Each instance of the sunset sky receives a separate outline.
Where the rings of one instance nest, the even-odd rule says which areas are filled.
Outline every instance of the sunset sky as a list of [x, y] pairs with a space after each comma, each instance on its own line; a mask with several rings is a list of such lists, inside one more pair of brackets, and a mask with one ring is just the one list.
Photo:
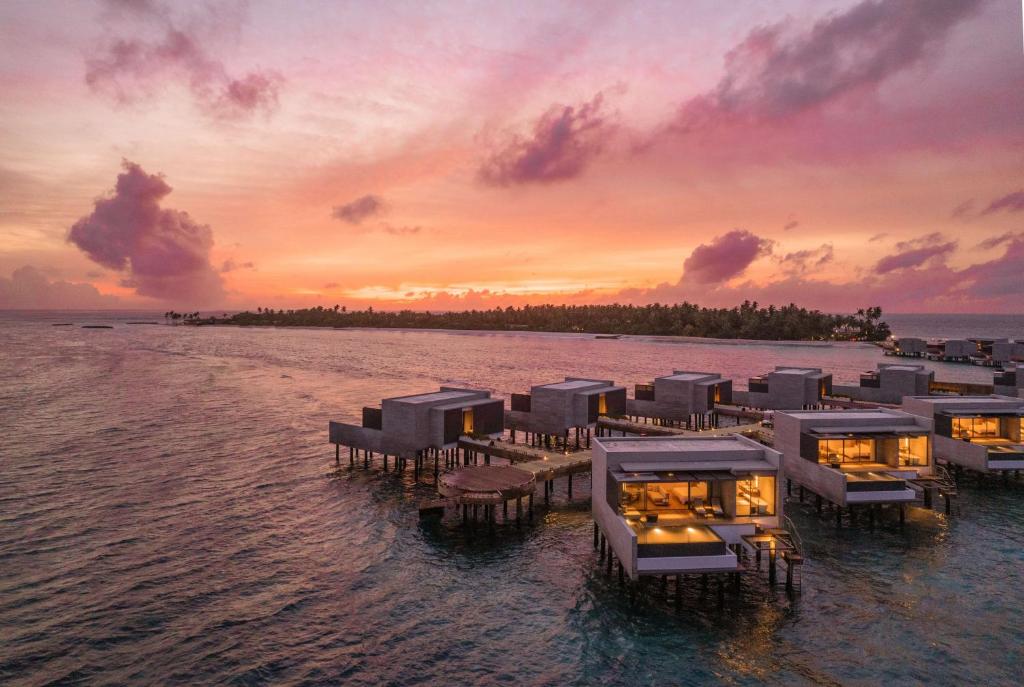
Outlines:
[[532, 303], [690, 302], [731, 306], [745, 299], [842, 311], [878, 304], [891, 311], [1024, 312], [1024, 68], [1021, 3], [1016, 0], [793, 0], [650, 2], [207, 2], [7, 0], [0, 10], [0, 307], [232, 308], [326, 306], [444, 309]]

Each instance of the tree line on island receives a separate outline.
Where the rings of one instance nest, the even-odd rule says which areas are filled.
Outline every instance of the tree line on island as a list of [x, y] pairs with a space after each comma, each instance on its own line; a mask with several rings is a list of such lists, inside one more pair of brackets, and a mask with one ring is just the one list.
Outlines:
[[196, 312], [184, 316], [170, 311], [164, 317], [189, 324], [223, 324], [247, 326], [277, 326], [393, 328], [565, 332], [608, 334], [686, 336], [732, 339], [789, 340], [844, 340], [883, 341], [890, 335], [890, 328], [883, 320], [881, 307], [862, 308], [852, 315], [837, 315], [790, 305], [760, 307], [757, 302], [747, 301], [733, 308], [707, 308], [686, 302], [672, 305], [547, 305], [439, 312], [404, 310], [399, 311], [349, 310], [343, 306], [283, 310], [263, 307], [231, 315], [202, 317]]

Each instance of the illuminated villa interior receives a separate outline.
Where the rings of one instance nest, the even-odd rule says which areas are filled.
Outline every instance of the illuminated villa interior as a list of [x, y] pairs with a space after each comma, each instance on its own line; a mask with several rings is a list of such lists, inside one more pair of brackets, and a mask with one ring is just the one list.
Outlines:
[[778, 527], [782, 503], [779, 493], [780, 453], [740, 435], [716, 437], [654, 437], [600, 438], [594, 441], [593, 471], [594, 495], [605, 493], [605, 498], [595, 497], [592, 505], [595, 521], [630, 576], [687, 572], [736, 571], [738, 548], [760, 528]]
[[908, 412], [933, 420], [935, 429], [935, 456], [949, 463], [981, 472], [1024, 469], [1024, 398], [997, 395], [956, 397], [934, 396], [906, 397], [902, 407]]
[[786, 455], [786, 474], [789, 479], [836, 504], [903, 502], [915, 500], [917, 496], [912, 481], [933, 474], [931, 427], [929, 420], [894, 409], [870, 409], [781, 412], [775, 414], [775, 446]]

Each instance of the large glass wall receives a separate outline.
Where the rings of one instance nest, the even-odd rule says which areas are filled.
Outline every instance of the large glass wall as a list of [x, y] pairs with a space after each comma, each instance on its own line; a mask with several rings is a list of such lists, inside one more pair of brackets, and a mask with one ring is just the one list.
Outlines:
[[736, 516], [765, 516], [776, 515], [776, 481], [774, 476], [753, 476], [748, 479], [736, 481]]
[[819, 454], [819, 462], [829, 464], [859, 463], [876, 462], [875, 453], [875, 440], [868, 438], [843, 438], [841, 439], [821, 439], [818, 444]]
[[631, 511], [642, 513], [653, 512], [684, 512], [720, 505], [721, 483], [702, 482], [670, 482], [626, 483], [622, 484], [619, 501], [620, 511], [624, 514]]
[[920, 467], [928, 465], [928, 446], [929, 438], [926, 436], [918, 436], [914, 437], [900, 437], [898, 440], [898, 465], [902, 467]]
[[999, 418], [995, 417], [968, 417], [964, 418], [956, 417], [952, 419], [952, 434], [953, 438], [963, 439], [986, 438], [994, 438], [1000, 435], [1000, 425]]

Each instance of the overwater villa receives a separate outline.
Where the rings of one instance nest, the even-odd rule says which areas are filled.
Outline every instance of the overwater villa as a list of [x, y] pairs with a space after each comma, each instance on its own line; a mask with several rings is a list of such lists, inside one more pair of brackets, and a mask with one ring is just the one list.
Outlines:
[[822, 368], [812, 368], [777, 366], [774, 371], [749, 379], [747, 392], [734, 391], [733, 398], [735, 404], [765, 409], [807, 409], [821, 407], [823, 397], [832, 395], [832, 375], [823, 373]]
[[450, 387], [441, 387], [440, 391], [385, 399], [379, 407], [363, 407], [361, 425], [331, 421], [329, 427], [330, 442], [338, 447], [347, 446], [353, 451], [363, 450], [368, 459], [375, 452], [385, 456], [390, 455], [400, 459], [416, 458], [418, 468], [427, 452], [435, 454], [435, 471], [437, 452], [455, 450], [461, 436], [500, 438], [504, 428], [504, 404], [502, 400], [491, 398], [488, 391]]
[[854, 400], [880, 403], [899, 404], [905, 396], [928, 395], [934, 380], [934, 372], [919, 364], [895, 364], [879, 363], [876, 370], [860, 374], [859, 385], [833, 385], [833, 394], [837, 396], [847, 396]]
[[539, 440], [550, 446], [552, 439], [568, 449], [570, 432], [575, 432], [575, 445], [579, 448], [584, 433], [588, 441], [592, 430], [600, 417], [605, 415], [620, 416], [626, 413], [626, 389], [610, 380], [599, 380], [568, 377], [562, 382], [532, 386], [529, 394], [512, 394], [508, 425], [512, 431], [521, 430], [531, 434]]
[[928, 352], [928, 345], [926, 340], [914, 337], [902, 337], [895, 340], [892, 352], [896, 355], [908, 357], [925, 357]]
[[700, 426], [706, 424], [706, 416], [713, 412], [718, 403], [732, 403], [732, 382], [717, 373], [682, 371], [675, 371], [670, 375], [659, 377], [647, 384], [636, 384], [633, 399], [626, 400], [626, 411], [628, 415], [673, 423], [685, 422], [687, 426]]
[[933, 356], [940, 360], [950, 362], [965, 362], [970, 361], [971, 357], [979, 356], [979, 347], [977, 343], [973, 341], [965, 339], [950, 339], [939, 343], [932, 347], [933, 351]]
[[1003, 369], [999, 372], [995, 373], [993, 380], [993, 392], [998, 395], [1024, 398], [1024, 364], [1015, 364], [1004, 365]]
[[904, 504], [916, 501], [929, 486], [924, 484], [933, 473], [932, 420], [894, 409], [870, 409], [799, 411], [779, 412], [775, 414], [775, 447], [785, 455], [785, 477], [801, 487], [838, 506], [836, 520], [843, 507], [864, 504]]
[[991, 348], [991, 360], [995, 363], [1003, 363], [1024, 362], [1024, 341], [1015, 341], [1004, 340], [993, 342]]
[[997, 395], [960, 397], [950, 396], [924, 396], [903, 398], [903, 409], [908, 412], [934, 422], [934, 457], [940, 460], [981, 473], [1024, 469], [1024, 398]]
[[592, 510], [596, 525], [595, 544], [600, 543], [603, 556], [605, 543], [619, 560], [621, 573], [636, 581], [640, 576], [738, 571], [738, 553], [743, 546], [754, 547], [758, 536], [779, 527], [783, 504], [780, 481], [781, 453], [745, 437], [734, 435], [717, 437], [639, 437], [594, 439], [592, 474]]

